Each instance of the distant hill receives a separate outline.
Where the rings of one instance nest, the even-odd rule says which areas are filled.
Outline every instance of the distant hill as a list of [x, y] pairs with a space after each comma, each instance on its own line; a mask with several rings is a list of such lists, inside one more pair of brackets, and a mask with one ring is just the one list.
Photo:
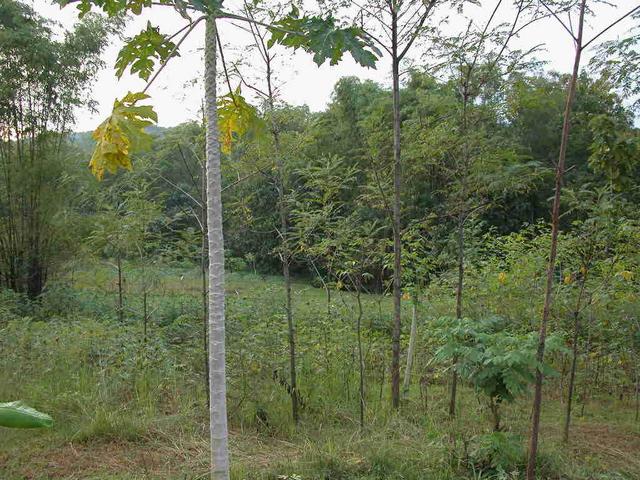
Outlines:
[[[83, 132], [72, 132], [69, 137], [72, 143], [79, 147], [82, 151], [91, 152], [93, 151], [95, 145], [95, 141], [93, 140], [91, 131], [87, 131]], [[146, 127], [146, 131], [150, 134], [155, 137], [163, 137], [169, 128], [165, 127], [155, 126]]]

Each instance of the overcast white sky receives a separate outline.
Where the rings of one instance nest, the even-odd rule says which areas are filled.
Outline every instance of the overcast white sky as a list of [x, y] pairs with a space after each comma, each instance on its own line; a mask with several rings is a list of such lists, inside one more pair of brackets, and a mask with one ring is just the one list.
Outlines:
[[[328, 63], [318, 68], [312, 61], [310, 56], [302, 52], [293, 54], [283, 50], [278, 71], [283, 101], [297, 105], [307, 104], [311, 110], [321, 110], [329, 101], [333, 86], [340, 77], [353, 75], [389, 85], [390, 63], [385, 59], [380, 61], [376, 70], [360, 68], [347, 55], [342, 63], [331, 68]], [[181, 57], [174, 58], [151, 88], [152, 101], [159, 115], [159, 126], [173, 126], [185, 121], [197, 118], [202, 96], [200, 84], [193, 85], [193, 80], [199, 78], [202, 71], [202, 49], [204, 29], [201, 23], [181, 48]], [[119, 82], [115, 77], [113, 67], [121, 42], [115, 39], [103, 54], [107, 67], [101, 72], [92, 88], [93, 97], [98, 103], [98, 112], [78, 111], [76, 131], [92, 130], [109, 113], [114, 98], [121, 97], [128, 91], [140, 91], [144, 86], [145, 81], [125, 75]], [[527, 48], [543, 42], [547, 51], [537, 55], [548, 62], [548, 68], [564, 72], [569, 71], [572, 65], [573, 47], [569, 36], [555, 20], [549, 19], [538, 22], [523, 32], [513, 46], [519, 48]], [[149, 20], [164, 33], [173, 33], [184, 25], [184, 20], [168, 8], [154, 8], [152, 12], [143, 14], [128, 25], [125, 36], [135, 35]], [[594, 8], [596, 14], [590, 18], [585, 37], [588, 39], [639, 2], [635, 0], [618, 0], [615, 7], [600, 5]], [[44, 17], [56, 20], [65, 28], [72, 27], [77, 18], [77, 12], [72, 5], [61, 10], [49, 0], [24, 0]], [[246, 61], [251, 61], [251, 56], [245, 53], [248, 35], [232, 25], [221, 26], [222, 43], [238, 46], [226, 55], [230, 58], [240, 55], [247, 56]], [[476, 19], [489, 16], [497, 0], [486, 0], [482, 9], [475, 8], [464, 13]], [[633, 24], [629, 19], [611, 30], [602, 40], [615, 38], [625, 34]], [[450, 12], [452, 20], [448, 28], [453, 31], [466, 25], [468, 20], [459, 19], [454, 12]], [[511, 18], [509, 9], [503, 9], [499, 15], [506, 21]], [[417, 48], [413, 57], [426, 53]], [[230, 8], [235, 3], [228, 0], [224, 3]], [[587, 52], [585, 61], [591, 57], [591, 52]]]

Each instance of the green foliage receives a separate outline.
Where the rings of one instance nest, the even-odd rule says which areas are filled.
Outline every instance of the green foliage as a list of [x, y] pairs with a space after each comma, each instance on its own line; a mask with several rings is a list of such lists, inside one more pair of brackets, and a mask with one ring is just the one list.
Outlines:
[[[638, 74], [640, 62], [640, 34], [632, 33], [613, 40], [610, 40], [602, 43], [598, 48], [597, 54], [593, 56], [590, 62], [592, 69], [600, 73], [607, 82], [614, 86], [622, 92], [624, 96], [632, 100], [634, 109], [637, 110], [640, 106], [640, 75]], [[635, 17], [637, 20], [637, 13]]]
[[[333, 291], [333, 317], [324, 315], [325, 293], [295, 279], [292, 288], [297, 307], [301, 391], [307, 403], [301, 425], [296, 432], [290, 423], [286, 390], [272, 378], [274, 368], [285, 372], [288, 365], [287, 337], [282, 328], [281, 302], [284, 296], [280, 278], [242, 273], [228, 273], [226, 287], [230, 424], [234, 430], [235, 472], [242, 478], [261, 480], [296, 474], [305, 479], [323, 478], [323, 474], [366, 480], [476, 479], [483, 468], [482, 478], [493, 476], [490, 464], [503, 465], [507, 474], [522, 468], [504, 459], [515, 449], [522, 450], [529, 425], [529, 398], [502, 405], [510, 432], [489, 446], [481, 438], [484, 428], [477, 422], [485, 410], [466, 383], [460, 385], [462, 414], [455, 423], [446, 419], [444, 370], [429, 360], [440, 345], [429, 314], [448, 309], [451, 291], [437, 291], [435, 282], [418, 308], [421, 319], [415, 366], [416, 375], [429, 375], [427, 407], [422, 404], [418, 382], [413, 383], [401, 414], [393, 415], [384, 407], [388, 375], [388, 334], [376, 326], [386, 326], [393, 307], [389, 296], [362, 294], [364, 312], [362, 331], [367, 361], [367, 434], [355, 435], [357, 374], [354, 370], [353, 293]], [[64, 300], [70, 292], [60, 293], [64, 310], [51, 317], [36, 301], [11, 321], [0, 325], [0, 396], [25, 398], [56, 418], [56, 428], [39, 432], [2, 431], [0, 448], [8, 457], [0, 466], [0, 477], [13, 478], [31, 472], [83, 476], [89, 464], [96, 478], [122, 478], [143, 476], [152, 469], [160, 474], [189, 478], [207, 474], [206, 423], [207, 413], [203, 361], [200, 284], [198, 267], [180, 268], [127, 262], [129, 302], [133, 312], [140, 309], [141, 299], [134, 296], [135, 279], [147, 273], [161, 280], [149, 290], [150, 315], [147, 345], [143, 343], [141, 322], [128, 314], [123, 323], [118, 323], [112, 307], [116, 293], [110, 268], [102, 264], [85, 264], [75, 273], [74, 302]], [[594, 391], [585, 416], [577, 420], [581, 451], [563, 448], [552, 436], [561, 415], [561, 404], [553, 392], [559, 389], [559, 378], [549, 378], [543, 420], [544, 460], [541, 478], [581, 479], [603, 475], [636, 478], [632, 403], [607, 395], [609, 374]], [[612, 458], [600, 443], [587, 441], [593, 432], [602, 432], [617, 455]], [[517, 312], [525, 312], [528, 301], [510, 302], [514, 327], [523, 325]], [[77, 452], [64, 465], [52, 464], [50, 458], [68, 454], [70, 441]], [[256, 419], [257, 404], [268, 414], [269, 430], [262, 429]], [[165, 462], [164, 451], [184, 452], [184, 462]], [[506, 288], [519, 279], [511, 271], [498, 301], [504, 302]], [[603, 355], [602, 362], [611, 373], [618, 367], [616, 358], [607, 363]], [[485, 298], [469, 278], [469, 288], [475, 298]], [[451, 436], [456, 440], [455, 461], [450, 462]], [[52, 292], [48, 303], [54, 304], [61, 287]], [[494, 272], [486, 272], [482, 284], [490, 282]], [[15, 297], [3, 297], [10, 306], [16, 304]]]
[[473, 439], [470, 448], [468, 461], [470, 469], [475, 473], [481, 474], [483, 478], [495, 478], [499, 479], [514, 478], [518, 478], [518, 474], [526, 464], [526, 455], [522, 443], [522, 438], [515, 435], [503, 432], [495, 432], [478, 436]]
[[223, 0], [173, 0], [175, 3], [177, 8], [182, 8], [185, 4], [199, 11], [210, 14], [217, 12], [222, 8]]
[[[457, 319], [445, 318], [439, 320], [439, 326], [444, 345], [437, 352], [435, 358], [439, 361], [457, 359], [456, 368], [460, 375], [471, 383], [475, 389], [483, 393], [490, 399], [499, 403], [503, 401], [513, 402], [517, 396], [525, 392], [528, 386], [534, 382], [536, 369], [541, 369], [546, 376], [554, 372], [548, 364], [539, 364], [536, 359], [538, 339], [537, 334], [517, 335], [510, 333], [504, 320], [496, 317], [482, 320]], [[550, 336], [547, 340], [546, 351], [550, 354], [562, 350], [562, 339], [557, 336]]]
[[[73, 214], [82, 202], [78, 186], [83, 180], [83, 170], [78, 168], [80, 153], [68, 138], [69, 128], [74, 122], [75, 108], [92, 106], [88, 91], [102, 65], [100, 54], [110, 38], [110, 23], [95, 17], [87, 17], [70, 30], [54, 31], [51, 22], [41, 17], [25, 3], [9, 0], [0, 2], [0, 165], [0, 273], [0, 285], [25, 293], [34, 298], [41, 294], [49, 275], [54, 273], [59, 260], [76, 254], [84, 221]], [[74, 240], [68, 242], [72, 229], [76, 234]]]
[[17, 428], [25, 429], [28, 428], [51, 428], [53, 425], [53, 419], [48, 415], [34, 409], [19, 401], [5, 403], [0, 403], [0, 427]]
[[604, 174], [612, 185], [618, 190], [629, 186], [634, 174], [638, 167], [638, 156], [640, 152], [640, 139], [636, 133], [616, 123], [615, 119], [609, 116], [601, 114], [593, 117], [589, 124], [593, 133], [593, 141], [590, 147], [591, 153], [589, 160], [589, 164], [596, 174]]
[[119, 167], [130, 171], [132, 167], [131, 158], [131, 153], [150, 148], [152, 137], [144, 129], [157, 121], [157, 115], [153, 110], [152, 106], [135, 104], [150, 97], [146, 94], [129, 92], [123, 99], [115, 101], [111, 115], [97, 127], [92, 136], [96, 141], [96, 146], [89, 164], [92, 172], [97, 179], [101, 180], [104, 176], [105, 171], [115, 174]]
[[179, 54], [175, 51], [176, 45], [169, 40], [167, 36], [160, 33], [159, 28], [153, 26], [148, 21], [146, 29], [142, 31], [132, 38], [128, 40], [119, 53], [115, 65], [117, 78], [120, 78], [129, 66], [131, 74], [136, 74], [142, 79], [147, 80], [153, 71], [156, 60], [162, 63], [167, 61], [172, 54]]
[[[77, 3], [76, 8], [79, 12], [80, 16], [87, 14], [94, 6], [102, 9], [106, 13], [113, 16], [121, 12], [126, 6], [129, 0], [80, 0], [76, 2], [72, 0], [54, 0], [62, 7], [74, 3]], [[151, 0], [145, 0], [150, 4]], [[134, 1], [133, 3], [138, 3], [140, 2]]]
[[344, 52], [349, 52], [356, 62], [365, 67], [374, 68], [377, 60], [381, 53], [372, 43], [361, 29], [356, 26], [341, 28], [336, 25], [336, 21], [331, 15], [325, 18], [317, 16], [300, 16], [299, 10], [294, 6], [289, 14], [272, 24], [271, 37], [268, 43], [269, 47], [279, 44], [296, 49], [301, 48], [307, 52], [313, 54], [313, 59], [316, 64], [321, 65], [328, 59], [331, 65], [336, 65], [342, 59]]

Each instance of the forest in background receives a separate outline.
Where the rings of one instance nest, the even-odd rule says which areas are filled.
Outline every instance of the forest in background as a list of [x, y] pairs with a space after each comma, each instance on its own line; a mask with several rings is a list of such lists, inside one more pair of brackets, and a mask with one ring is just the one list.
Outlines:
[[[242, 64], [219, 56], [219, 114], [221, 226], [224, 233], [228, 407], [231, 436], [232, 478], [337, 479], [364, 478], [524, 478], [528, 458], [526, 444], [537, 376], [545, 376], [538, 478], [631, 479], [639, 476], [640, 340], [638, 278], [640, 274], [639, 143], [634, 104], [637, 35], [595, 46], [600, 54], [573, 75], [547, 71], [536, 53], [509, 49], [519, 19], [512, 24], [473, 26], [453, 37], [425, 31], [424, 61], [414, 63], [394, 89], [350, 76], [338, 81], [326, 110], [315, 112], [280, 101], [266, 33], [256, 29], [253, 39], [266, 65], [264, 78], [249, 78]], [[56, 39], [44, 20], [20, 2], [9, 1], [0, 5], [0, 159], [0, 401], [24, 400], [53, 415], [61, 426], [35, 434], [12, 431], [0, 438], [0, 471], [8, 478], [194, 478], [207, 476], [208, 363], [211, 303], [207, 205], [207, 118], [169, 128], [137, 123], [145, 148], [118, 160], [127, 170], [108, 175], [113, 165], [92, 163], [93, 176], [86, 164], [105, 139], [72, 131], [74, 109], [89, 103], [91, 79], [103, 65], [99, 55], [122, 20], [88, 15], [62, 39]], [[539, 328], [546, 293], [554, 295], [549, 307], [544, 362], [539, 358]], [[120, 71], [134, 65], [149, 78], [154, 66], [122, 57]], [[587, 2], [558, 2], [558, 16]], [[548, 262], [554, 232], [559, 233], [556, 262]], [[245, 5], [244, 15], [253, 20], [265, 11]], [[141, 97], [124, 97], [122, 105], [135, 110]], [[87, 461], [92, 456], [115, 459], [112, 465]], [[241, 93], [254, 92], [259, 101], [252, 107]], [[559, 183], [558, 151], [566, 151]], [[568, 139], [561, 135], [568, 118], [572, 127]], [[557, 193], [559, 216], [550, 207]], [[158, 34], [149, 24], [145, 39]]]

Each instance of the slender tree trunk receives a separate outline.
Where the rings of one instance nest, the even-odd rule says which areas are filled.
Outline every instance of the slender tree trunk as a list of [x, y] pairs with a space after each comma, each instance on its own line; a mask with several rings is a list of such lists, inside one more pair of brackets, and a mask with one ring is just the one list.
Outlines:
[[148, 297], [146, 286], [143, 292], [143, 341], [146, 346], [147, 341], [148, 325], [148, 301], [147, 303]]
[[640, 369], [637, 369], [636, 376], [636, 380], [635, 403], [635, 420], [637, 423], [640, 419]]
[[[544, 359], [547, 323], [549, 319], [552, 302], [553, 284], [558, 242], [561, 193], [565, 168], [566, 152], [569, 139], [571, 113], [574, 101], [579, 72], [582, 49], [582, 39], [586, 4], [586, 0], [582, 0], [578, 23], [578, 34], [572, 75], [568, 86], [565, 110], [564, 109], [562, 134], [558, 161], [555, 178], [555, 191], [551, 216], [552, 226], [550, 254], [548, 263], [544, 305], [542, 318], [539, 333], [539, 340], [536, 359], [541, 364]], [[542, 393], [543, 373], [539, 367], [536, 374], [534, 397], [526, 476], [527, 480], [535, 480], [536, 476], [535, 472], [538, 444], [539, 427], [542, 402]]]
[[382, 402], [385, 379], [386, 365], [385, 361], [383, 359], [381, 366], [380, 384], [379, 397], [379, 404], [383, 403]]
[[[464, 278], [464, 218], [461, 212], [458, 222], [458, 238], [457, 242], [458, 252], [458, 276], [456, 290], [456, 318], [461, 321], [462, 317], [463, 282]], [[457, 363], [457, 357], [454, 357], [453, 361], [452, 378], [449, 407], [449, 417], [455, 417], [456, 411], [456, 403], [458, 378], [456, 369]]]
[[580, 311], [585, 288], [588, 270], [585, 270], [585, 274], [582, 276], [579, 294], [574, 312], [574, 326], [572, 352], [572, 359], [571, 366], [568, 389], [563, 436], [563, 442], [567, 443], [569, 439], [569, 430], [571, 418], [573, 397], [578, 355], [578, 344], [580, 332]]
[[566, 374], [566, 367], [567, 369], [566, 360], [566, 356], [564, 353], [560, 353], [560, 356], [562, 360], [562, 365], [560, 375], [560, 384], [559, 388], [560, 400], [561, 403], [564, 403], [564, 398], [563, 394], [564, 392], [564, 385]]
[[206, 141], [207, 211], [209, 266], [208, 324], [209, 336], [210, 427], [211, 453], [211, 480], [229, 480], [229, 465], [226, 396], [225, 346], [224, 252], [221, 193], [221, 175], [216, 93], [216, 27], [214, 18], [210, 17], [206, 21], [205, 46], [205, 95]]
[[497, 399], [492, 397], [489, 402], [490, 410], [492, 414], [493, 424], [493, 432], [497, 432], [501, 431], [501, 421], [500, 408], [500, 404]]
[[412, 307], [412, 318], [409, 343], [407, 354], [407, 362], [404, 374], [403, 391], [403, 395], [406, 397], [409, 393], [412, 369], [415, 355], [415, 349], [417, 333], [417, 306], [418, 302], [414, 296]]
[[[288, 258], [283, 261], [283, 272], [285, 285], [286, 299], [286, 310], [288, 331], [290, 370], [291, 396], [292, 417], [296, 426], [299, 421], [299, 408], [298, 401], [299, 397], [297, 384], [296, 361], [296, 350], [295, 327], [293, 320], [292, 310], [291, 289], [291, 284], [289, 266], [289, 260]], [[286, 227], [286, 215], [284, 221]]]
[[393, 103], [393, 144], [394, 166], [393, 233], [394, 265], [393, 283], [394, 317], [392, 335], [391, 395], [393, 408], [397, 409], [400, 404], [400, 347], [401, 325], [401, 201], [401, 138], [400, 95], [399, 72], [397, 11], [393, 1], [392, 14], [392, 71], [393, 83], [392, 87]]
[[358, 307], [358, 314], [356, 327], [357, 333], [359, 368], [359, 412], [360, 428], [363, 429], [364, 427], [365, 393], [365, 369], [361, 333], [361, 324], [363, 313], [361, 298], [360, 285], [358, 285], [356, 296]]
[[116, 261], [117, 266], [118, 288], [118, 302], [117, 309], [118, 321], [123, 322], [124, 315], [123, 306], [123, 284], [122, 265], [121, 258], [119, 254]]
[[293, 318], [290, 269], [291, 254], [288, 241], [289, 220], [285, 194], [285, 169], [281, 153], [279, 131], [275, 121], [274, 93], [272, 86], [272, 80], [271, 61], [270, 57], [266, 57], [268, 99], [272, 138], [273, 136], [277, 170], [277, 179], [278, 207], [280, 219], [281, 250], [281, 260], [284, 280], [285, 294], [286, 299], [285, 310], [287, 322], [289, 347], [291, 397], [292, 417], [296, 426], [299, 421], [299, 395], [297, 385], [296, 360], [296, 343], [295, 326]]

